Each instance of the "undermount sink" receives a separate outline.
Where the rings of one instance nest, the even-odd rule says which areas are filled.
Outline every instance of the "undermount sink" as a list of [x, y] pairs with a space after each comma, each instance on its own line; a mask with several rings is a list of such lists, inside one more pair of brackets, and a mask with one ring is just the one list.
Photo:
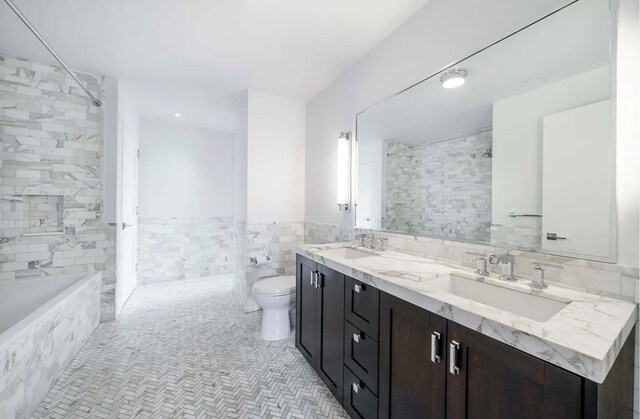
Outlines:
[[343, 247], [339, 248], [329, 249], [322, 252], [329, 257], [333, 256], [342, 258], [347, 259], [357, 259], [367, 257], [375, 256], [375, 254], [348, 247]]
[[449, 275], [428, 281], [428, 288], [449, 293], [503, 310], [513, 314], [539, 322], [546, 322], [568, 305], [569, 303], [522, 292], [499, 286], [453, 275]]

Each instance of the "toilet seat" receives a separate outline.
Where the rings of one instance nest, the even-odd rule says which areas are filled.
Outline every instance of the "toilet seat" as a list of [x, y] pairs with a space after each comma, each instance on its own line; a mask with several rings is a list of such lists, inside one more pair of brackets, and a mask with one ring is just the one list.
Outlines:
[[287, 295], [295, 293], [296, 283], [296, 276], [278, 276], [261, 280], [254, 285], [252, 290], [254, 294], [270, 296], [278, 296]]

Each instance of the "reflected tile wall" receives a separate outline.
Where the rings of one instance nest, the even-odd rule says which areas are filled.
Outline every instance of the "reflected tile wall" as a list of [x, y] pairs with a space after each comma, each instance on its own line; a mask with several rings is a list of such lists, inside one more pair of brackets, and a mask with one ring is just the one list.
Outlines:
[[489, 241], [491, 230], [492, 162], [491, 158], [483, 156], [492, 146], [492, 131], [489, 130], [416, 146], [392, 141], [386, 143], [386, 201], [383, 229], [403, 231], [414, 234], [425, 234], [470, 240]]
[[[102, 320], [115, 318], [115, 250], [116, 228], [103, 222], [103, 183], [102, 179], [103, 137], [103, 110], [92, 105], [90, 100], [76, 83], [59, 67], [37, 63], [0, 54], [0, 169], [2, 181], [0, 188], [0, 280], [16, 280], [41, 276], [104, 271], [102, 291]], [[31, 196], [49, 196], [62, 200], [62, 232], [30, 231], [31, 224], [25, 202]], [[103, 77], [79, 73], [78, 77], [97, 97], [104, 97]], [[59, 220], [43, 220], [43, 225], [55, 223], [58, 231]], [[24, 235], [30, 232], [49, 233], [46, 235]]]

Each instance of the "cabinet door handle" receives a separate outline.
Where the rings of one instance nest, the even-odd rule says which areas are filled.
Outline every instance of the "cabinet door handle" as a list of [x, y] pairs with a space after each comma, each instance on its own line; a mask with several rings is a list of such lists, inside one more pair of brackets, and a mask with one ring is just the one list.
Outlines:
[[441, 333], [433, 331], [431, 335], [431, 362], [436, 363], [440, 363], [441, 359]]
[[321, 272], [316, 272], [315, 281], [315, 287], [317, 288], [321, 288], [322, 286], [323, 274], [319, 273]]
[[310, 284], [311, 286], [315, 286], [315, 271], [310, 271]]
[[353, 340], [355, 343], [359, 343], [361, 338], [363, 337], [361, 333], [354, 333], [353, 336]]
[[361, 388], [361, 385], [358, 383], [353, 383], [352, 386], [353, 392], [357, 394]]
[[460, 374], [460, 368], [457, 364], [457, 360], [460, 347], [460, 343], [452, 339], [449, 346], [449, 371], [452, 375], [456, 375]]
[[360, 293], [361, 291], [361, 286], [357, 284], [354, 284], [354, 290], [356, 293]]

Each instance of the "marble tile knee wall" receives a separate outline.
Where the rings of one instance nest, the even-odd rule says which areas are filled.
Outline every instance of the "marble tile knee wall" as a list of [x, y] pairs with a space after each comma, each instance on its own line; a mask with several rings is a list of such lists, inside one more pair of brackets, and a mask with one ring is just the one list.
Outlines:
[[[94, 107], [81, 89], [60, 67], [41, 64], [0, 54], [0, 169], [2, 176], [0, 211], [0, 280], [10, 281], [42, 276], [103, 271], [102, 319], [112, 319], [115, 315], [115, 226], [108, 226], [103, 219], [103, 109]], [[104, 97], [104, 77], [80, 73], [79, 78], [97, 97]], [[61, 201], [61, 208], [49, 208], [44, 204]], [[29, 215], [34, 208], [41, 210], [35, 219]], [[32, 206], [40, 200], [40, 206]]]
[[138, 281], [143, 284], [166, 281], [198, 278], [212, 275], [229, 273], [233, 271], [234, 260], [232, 255], [234, 235], [233, 229], [234, 225], [233, 217], [189, 218], [140, 218], [138, 224]]
[[[236, 294], [245, 312], [250, 312], [260, 309], [252, 296], [252, 288], [255, 283], [264, 278], [282, 275], [295, 275], [296, 263], [295, 264], [297, 246], [303, 242], [304, 232], [304, 222], [251, 222], [246, 224], [246, 229], [244, 233], [244, 244], [242, 240], [242, 225], [238, 230], [239, 247], [246, 246], [245, 250], [240, 249], [237, 253], [239, 267], [236, 271], [235, 279], [236, 283]], [[256, 258], [257, 262], [251, 262], [249, 258]]]

